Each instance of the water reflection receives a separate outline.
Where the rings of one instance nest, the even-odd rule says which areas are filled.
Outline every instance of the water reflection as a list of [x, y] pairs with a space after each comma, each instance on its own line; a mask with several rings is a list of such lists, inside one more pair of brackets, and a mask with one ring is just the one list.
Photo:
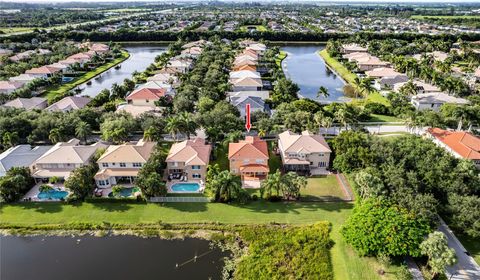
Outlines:
[[[301, 96], [324, 102], [338, 101], [343, 102], [348, 101], [348, 99], [343, 93], [344, 81], [328, 68], [323, 60], [317, 52], [321, 50], [326, 46], [321, 45], [319, 46], [288, 46], [280, 48], [289, 54], [282, 64], [286, 76], [293, 80], [300, 88], [300, 94]], [[323, 97], [317, 98], [317, 92], [321, 85], [328, 89], [329, 97], [325, 98]]]

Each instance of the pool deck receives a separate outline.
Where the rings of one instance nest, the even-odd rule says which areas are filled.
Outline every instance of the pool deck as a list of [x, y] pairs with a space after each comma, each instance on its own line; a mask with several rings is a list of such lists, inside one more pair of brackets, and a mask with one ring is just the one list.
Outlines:
[[60, 201], [60, 199], [56, 199], [42, 200], [38, 198], [38, 194], [40, 193], [40, 189], [39, 191], [40, 186], [45, 185], [45, 184], [50, 185], [55, 189], [69, 192], [64, 186], [63, 184], [56, 184], [42, 183], [38, 183], [30, 189], [22, 198], [21, 201], [30, 201], [43, 202], [56, 201]]
[[[202, 180], [183, 181], [177, 180], [172, 180], [168, 182], [167, 183], [167, 192], [170, 193], [203, 193], [204, 189], [205, 189], [205, 185]], [[172, 186], [176, 184], [199, 184], [200, 186], [199, 190], [194, 192], [182, 191], [176, 191], [172, 190]]]

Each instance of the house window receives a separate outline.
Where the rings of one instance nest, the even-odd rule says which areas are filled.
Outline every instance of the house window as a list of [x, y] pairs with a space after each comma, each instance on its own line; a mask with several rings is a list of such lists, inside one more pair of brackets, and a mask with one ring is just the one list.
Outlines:
[[150, 100], [146, 99], [146, 103], [149, 103], [149, 101]]
[[318, 167], [325, 167], [326, 165], [326, 163], [324, 162], [319, 162], [318, 165]]
[[134, 164], [133, 162], [133, 167], [141, 167], [142, 165], [142, 163], [135, 162]]
[[195, 174], [192, 174], [192, 178], [196, 179], [200, 179], [201, 177], [201, 175], [197, 173], [193, 173]]
[[102, 163], [102, 167], [108, 167], [108, 163]]
[[119, 167], [126, 167], [126, 163], [122, 162], [118, 164], [121, 166]]
[[115, 163], [112, 163], [112, 166], [115, 166]]
[[264, 160], [260, 159], [257, 159], [256, 162], [257, 163], [262, 164], [260, 163], [264, 163]]
[[100, 186], [104, 186], [109, 185], [109, 181], [107, 180], [99, 180], [98, 182]]
[[323, 157], [325, 154], [324, 153], [320, 153], [319, 156]]
[[193, 165], [192, 168], [192, 170], [200, 170], [201, 168], [201, 166], [199, 165]]

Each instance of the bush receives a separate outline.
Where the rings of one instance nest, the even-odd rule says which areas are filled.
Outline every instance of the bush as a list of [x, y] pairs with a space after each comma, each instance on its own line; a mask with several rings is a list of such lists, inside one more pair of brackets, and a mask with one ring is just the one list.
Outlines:
[[373, 114], [387, 115], [391, 115], [390, 109], [385, 105], [380, 103], [372, 102], [367, 102], [369, 103], [365, 104], [364, 109]]
[[39, 191], [42, 192], [47, 192], [53, 190], [53, 187], [49, 185], [45, 184], [43, 186], [42, 184], [39, 188]]

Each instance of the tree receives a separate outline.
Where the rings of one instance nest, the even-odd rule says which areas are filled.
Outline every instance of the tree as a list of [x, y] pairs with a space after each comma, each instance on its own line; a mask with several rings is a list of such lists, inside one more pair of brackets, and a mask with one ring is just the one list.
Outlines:
[[443, 273], [448, 265], [452, 265], [456, 263], [456, 257], [455, 250], [448, 247], [447, 239], [444, 233], [437, 231], [429, 234], [427, 239], [424, 240], [420, 245], [421, 253], [429, 258], [427, 263], [435, 279], [437, 274]]
[[298, 94], [299, 89], [298, 85], [297, 85], [290, 80], [285, 78], [282, 78], [278, 79], [274, 87], [273, 93], [272, 93], [271, 97], [273, 102], [278, 105], [278, 104], [286, 102], [291, 102], [298, 99]]
[[98, 167], [96, 163], [93, 162], [87, 165], [77, 168], [73, 171], [65, 182], [65, 187], [72, 191], [75, 198], [82, 200], [89, 196], [91, 196], [96, 186], [95, 183], [94, 176], [98, 170]]
[[178, 139], [177, 138], [177, 135], [180, 133], [182, 125], [182, 120], [177, 116], [171, 116], [167, 118], [165, 129], [171, 135], [174, 140]]
[[300, 189], [306, 187], [307, 182], [305, 177], [299, 175], [294, 172], [289, 172], [284, 175], [283, 176], [279, 170], [272, 174], [268, 174], [267, 178], [261, 182], [261, 186], [260, 191], [261, 196], [268, 199], [281, 196], [282, 195], [284, 199], [297, 199], [300, 195]]
[[263, 198], [265, 193], [267, 199], [273, 196], [274, 195], [278, 197], [280, 195], [282, 180], [282, 178], [280, 170], [277, 170], [276, 172], [272, 174], [268, 174], [266, 179], [261, 182], [261, 185], [260, 192], [261, 195]]
[[451, 218], [449, 218], [449, 225], [453, 228], [470, 236], [476, 238], [480, 237], [480, 211], [477, 209], [480, 209], [480, 197], [475, 195], [467, 196], [453, 194], [448, 197], [448, 204], [447, 208], [449, 213], [451, 214]]
[[62, 141], [63, 137], [62, 133], [61, 133], [60, 129], [56, 128], [53, 128], [50, 132], [48, 136], [48, 137], [51, 142], [52, 143], [56, 143]]
[[317, 98], [323, 97], [324, 98], [328, 98], [330, 95], [327, 88], [323, 86], [321, 86], [318, 91], [317, 94]]
[[14, 167], [7, 171], [5, 176], [0, 179], [0, 201], [9, 202], [13, 202], [17, 201], [33, 186], [35, 182], [33, 178], [31, 177], [29, 169], [25, 167]]
[[77, 124], [75, 131], [76, 138], [77, 137], [83, 139], [85, 144], [87, 143], [88, 136], [92, 133], [91, 128], [89, 124], [85, 122], [81, 121]]
[[15, 132], [8, 132], [8, 131], [4, 133], [2, 138], [2, 142], [5, 147], [12, 147], [19, 143], [19, 137], [18, 132], [14, 131]]
[[135, 185], [141, 189], [143, 195], [148, 197], [159, 196], [165, 196], [167, 192], [166, 184], [162, 176], [166, 166], [165, 160], [167, 156], [166, 152], [162, 148], [161, 146], [157, 146], [153, 152], [147, 162], [141, 168], [135, 181]]
[[115, 143], [119, 143], [123, 141], [127, 141], [130, 135], [137, 130], [137, 123], [129, 113], [123, 114], [114, 113], [114, 114], [106, 116], [100, 126], [101, 135], [103, 140], [108, 141]]
[[376, 256], [380, 254], [391, 256], [419, 256], [421, 253], [419, 246], [425, 235], [429, 233], [430, 227], [427, 221], [418, 218], [411, 212], [407, 210], [391, 204], [383, 200], [368, 199], [358, 204], [356, 204], [352, 215], [348, 218], [341, 232], [346, 241], [362, 256]]
[[215, 174], [213, 170], [210, 174], [209, 173], [210, 177], [206, 184], [206, 189], [212, 199], [217, 202], [229, 202], [235, 200], [242, 200], [246, 195], [244, 190], [242, 189], [240, 177], [235, 175], [228, 170], [224, 170], [219, 172]]
[[363, 199], [379, 197], [383, 196], [387, 194], [387, 190], [384, 185], [381, 179], [366, 170], [361, 170], [355, 174], [355, 182], [358, 187], [358, 191], [361, 198]]

